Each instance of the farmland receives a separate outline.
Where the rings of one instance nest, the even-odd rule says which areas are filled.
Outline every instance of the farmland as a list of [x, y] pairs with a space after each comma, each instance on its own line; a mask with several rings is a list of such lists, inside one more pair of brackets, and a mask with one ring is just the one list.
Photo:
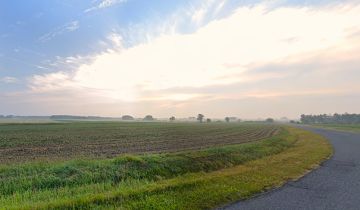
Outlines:
[[281, 185], [284, 181], [296, 178], [313, 168], [331, 154], [331, 148], [323, 137], [299, 129], [271, 124], [231, 123], [158, 123], [82, 122], [65, 123], [23, 124], [0, 124], [1, 151], [0, 180], [0, 209], [207, 209], [216, 207], [235, 200], [247, 198], [264, 190]]
[[166, 152], [206, 148], [214, 146], [235, 144], [258, 140], [269, 137], [276, 133], [279, 128], [271, 125], [247, 124], [232, 124], [216, 123], [210, 124], [188, 123], [141, 123], [109, 122], [71, 122], [67, 123], [22, 124], [0, 124], [0, 163], [5, 163], [20, 162], [38, 160], [60, 160], [78, 158], [105, 158], [114, 157], [120, 154], [131, 153], [147, 153]]

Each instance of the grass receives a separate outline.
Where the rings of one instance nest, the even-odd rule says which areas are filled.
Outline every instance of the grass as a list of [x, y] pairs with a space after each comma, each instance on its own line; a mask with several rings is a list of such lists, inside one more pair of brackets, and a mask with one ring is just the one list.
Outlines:
[[313, 126], [319, 127], [332, 129], [342, 131], [359, 132], [360, 132], [360, 124], [321, 124], [317, 124]]
[[223, 146], [196, 151], [179, 152], [162, 154], [130, 155], [122, 156], [110, 159], [96, 160], [77, 160], [54, 163], [32, 163], [8, 165], [0, 168], [1, 185], [0, 190], [0, 203], [2, 209], [206, 209], [215, 207], [234, 200], [247, 198], [264, 190], [281, 185], [285, 180], [297, 178], [313, 168], [331, 154], [331, 146], [321, 137], [312, 133], [294, 128], [286, 128], [276, 135], [260, 141], [243, 144]]
[[68, 123], [16, 124], [0, 124], [0, 163], [28, 162], [37, 161], [62, 160], [70, 160], [76, 158], [109, 158], [128, 153], [135, 153], [139, 154], [146, 153], [171, 152], [185, 150], [191, 150], [202, 149], [217, 146], [236, 144], [263, 139], [271, 136], [278, 131], [278, 126], [259, 124], [227, 123], [213, 123], [209, 124], [203, 123], [156, 123], [134, 122], [130, 123], [122, 122], [70, 122]]

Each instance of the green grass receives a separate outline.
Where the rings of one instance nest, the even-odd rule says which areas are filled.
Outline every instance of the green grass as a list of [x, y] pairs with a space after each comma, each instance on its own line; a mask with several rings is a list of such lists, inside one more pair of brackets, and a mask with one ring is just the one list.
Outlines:
[[359, 132], [360, 132], [360, 124], [316, 124], [312, 126], [318, 127], [332, 129], [342, 131]]
[[299, 177], [308, 170], [314, 167], [331, 153], [331, 148], [322, 137], [294, 128], [288, 128], [282, 130], [278, 135], [261, 141], [244, 144], [216, 147], [203, 150], [162, 154], [132, 155], [121, 156], [116, 158], [100, 160], [75, 160], [62, 162], [18, 164], [0, 167], [0, 205], [4, 209], [166, 209], [203, 209], [212, 208], [237, 199], [243, 199], [269, 188], [277, 186], [290, 179]]

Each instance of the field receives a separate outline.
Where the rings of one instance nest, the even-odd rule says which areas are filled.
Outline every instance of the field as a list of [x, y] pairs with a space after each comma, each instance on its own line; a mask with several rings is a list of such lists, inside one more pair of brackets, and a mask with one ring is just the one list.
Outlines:
[[316, 124], [313, 126], [326, 128], [333, 129], [341, 131], [347, 131], [356, 132], [360, 132], [360, 124], [322, 124], [318, 125], [320, 124]]
[[287, 180], [297, 178], [316, 166], [331, 154], [331, 148], [325, 139], [320, 136], [299, 129], [268, 124], [212, 123], [207, 124], [191, 123], [158, 123], [75, 122], [58, 124], [4, 124], [0, 126], [1, 151], [13, 150], [11, 153], [2, 152], [0, 168], [0, 209], [210, 209], [238, 199], [244, 199], [263, 191], [280, 185]]
[[106, 158], [118, 156], [119, 154], [132, 153], [152, 153], [199, 149], [222, 145], [235, 144], [258, 140], [269, 137], [278, 131], [278, 126], [253, 124], [238, 124], [234, 123], [230, 124], [220, 123], [207, 124], [191, 123], [136, 123], [114, 122], [70, 122], [68, 123], [21, 124], [0, 124], [0, 163], [8, 163], [29, 161], [36, 160], [60, 160], [78, 158]]

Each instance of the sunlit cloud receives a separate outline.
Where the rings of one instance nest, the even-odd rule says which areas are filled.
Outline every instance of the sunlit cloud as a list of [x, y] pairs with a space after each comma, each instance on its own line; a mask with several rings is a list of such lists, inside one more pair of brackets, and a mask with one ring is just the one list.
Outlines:
[[[184, 86], [189, 87], [199, 87], [220, 84], [228, 84], [246, 81], [248, 78], [241, 76], [241, 73], [247, 71], [250, 64], [272, 62], [286, 57], [300, 55], [319, 50], [337, 46], [345, 48], [350, 47], [352, 43], [347, 43], [348, 29], [359, 28], [360, 16], [360, 7], [349, 8], [345, 7], [335, 7], [323, 9], [299, 8], [279, 8], [269, 11], [264, 4], [254, 7], [241, 7], [232, 15], [223, 19], [213, 21], [191, 34], [184, 35], [180, 34], [163, 35], [147, 43], [123, 49], [121, 34], [112, 34], [108, 37], [113, 41], [114, 47], [109, 50], [94, 56], [91, 62], [79, 66], [76, 70], [69, 72], [64, 71], [55, 73], [34, 76], [33, 89], [45, 89], [42, 84], [52, 84], [54, 79], [58, 85], [57, 89], [68, 88], [69, 84], [73, 87], [81, 87], [104, 90], [117, 99], [130, 100], [142, 100], [142, 91], [151, 90], [158, 90]], [[39, 77], [48, 82], [38, 83]], [[253, 77], [254, 81], [262, 78], [259, 74], [259, 78]], [[63, 75], [59, 78], [52, 76]]]
[[[0, 97], [6, 97], [10, 108], [18, 104], [25, 104], [37, 113], [100, 115], [113, 116], [123, 112], [140, 116], [151, 113], [157, 116], [177, 115], [186, 117], [192, 113], [203, 112], [219, 118], [226, 114], [258, 117], [272, 114], [296, 116], [311, 104], [311, 110], [353, 111], [345, 109], [350, 100], [348, 96], [357, 96], [360, 91], [358, 83], [360, 63], [360, 6], [346, 3], [327, 6], [306, 7], [274, 6], [268, 3], [263, 3], [251, 6], [241, 6], [233, 10], [226, 16], [217, 17], [227, 5], [227, 1], [210, 1], [204, 1], [200, 6], [173, 13], [161, 23], [145, 23], [121, 30], [112, 30], [99, 42], [103, 43], [100, 49], [92, 54], [58, 56], [37, 65], [40, 72], [28, 78], [28, 90], [4, 94], [0, 92]], [[77, 22], [64, 25], [43, 36], [41, 40], [46, 41], [64, 33], [77, 30], [81, 24]], [[112, 6], [124, 1], [95, 1], [92, 11]], [[192, 30], [183, 30], [185, 16]], [[128, 40], [133, 35], [143, 38], [141, 42]], [[329, 103], [331, 98], [341, 99], [342, 104], [337, 100], [333, 103]], [[314, 98], [322, 100], [313, 103], [309, 102]], [[326, 101], [326, 109], [320, 109]], [[285, 108], [292, 105], [291, 111]]]

